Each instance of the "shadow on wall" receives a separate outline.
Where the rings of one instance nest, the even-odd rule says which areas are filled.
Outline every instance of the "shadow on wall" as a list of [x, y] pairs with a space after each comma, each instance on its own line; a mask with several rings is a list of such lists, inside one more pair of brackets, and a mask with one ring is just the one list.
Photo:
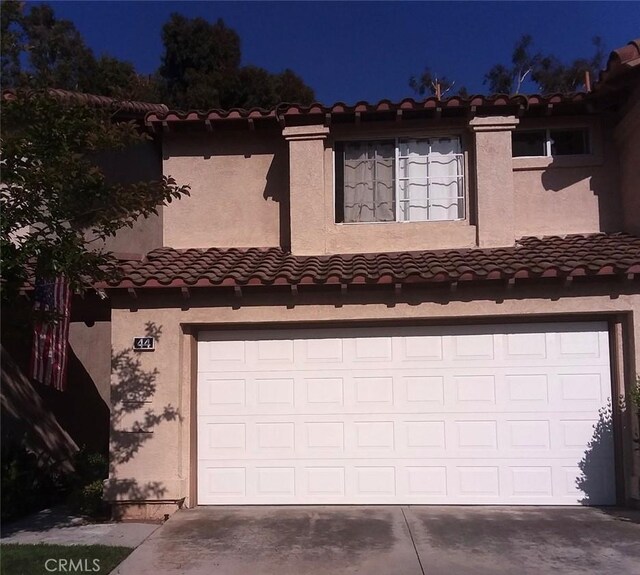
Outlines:
[[276, 152], [270, 165], [266, 177], [265, 188], [263, 194], [264, 200], [271, 200], [277, 203], [279, 207], [279, 225], [280, 245], [284, 250], [289, 250], [291, 246], [290, 213], [290, 202], [289, 187], [283, 183], [289, 183], [289, 154], [281, 150]]
[[[3, 419], [2, 424], [3, 433], [13, 435], [12, 426], [26, 428], [34, 439], [44, 433], [45, 421], [54, 420], [57, 426], [67, 434], [76, 446], [107, 456], [108, 450], [109, 426], [109, 408], [99, 393], [97, 386], [103, 383], [95, 381], [71, 348], [68, 351], [67, 389], [62, 392], [29, 379], [27, 375], [33, 339], [33, 330], [29, 302], [25, 300], [3, 308], [2, 313], [3, 364], [2, 383], [3, 409], [6, 401], [11, 401], [12, 408], [11, 419]], [[101, 318], [102, 310], [94, 311], [92, 315], [84, 317], [77, 309], [73, 302], [71, 323]], [[94, 349], [93, 355], [108, 362], [109, 350]], [[37, 416], [33, 410], [38, 408], [43, 415]], [[58, 458], [57, 453], [53, 452], [48, 456]], [[54, 427], [48, 426], [50, 432]]]
[[2, 345], [1, 350], [1, 366], [2, 392], [1, 396], [2, 428], [2, 440], [7, 441], [25, 439], [25, 446], [48, 465], [61, 465], [61, 471], [72, 472], [71, 460], [73, 455], [77, 450], [77, 445], [61, 425], [16, 362]]
[[[289, 184], [289, 149], [279, 129], [272, 130], [264, 129], [254, 132], [247, 132], [240, 134], [234, 131], [219, 131], [212, 134], [177, 134], [165, 143], [164, 161], [174, 157], [188, 157], [208, 159], [215, 157], [235, 156], [248, 159], [254, 156], [273, 156], [265, 176], [262, 196], [265, 201], [273, 201], [279, 205], [279, 227], [280, 245], [285, 249], [290, 249]], [[246, 194], [248, 172], [239, 172], [232, 177], [237, 178], [237, 194]], [[259, 192], [257, 187], [263, 184], [257, 179], [250, 180], [251, 194]], [[215, 191], [215, 182], [211, 182], [211, 189]], [[179, 183], [194, 184], [193, 180]], [[241, 217], [241, 213], [234, 216]]]
[[[105, 492], [107, 498], [111, 501], [162, 500], [167, 492], [161, 481], [155, 481], [140, 483], [134, 478], [118, 478], [119, 467], [134, 459], [144, 444], [151, 439], [155, 428], [166, 421], [173, 421], [181, 419], [178, 410], [169, 404], [157, 412], [152, 405], [157, 385], [156, 381], [159, 373], [157, 369], [147, 370], [143, 369], [140, 354], [131, 348], [127, 348], [116, 353], [112, 353], [111, 422], [111, 433], [109, 467], [109, 479]], [[163, 328], [149, 321], [145, 328], [145, 335], [152, 337], [159, 341]]]
[[[598, 199], [598, 208], [600, 231], [605, 232], [620, 231], [622, 224], [622, 216], [620, 202], [620, 198], [617, 193], [618, 185], [610, 169], [603, 165], [580, 167], [568, 167], [562, 162], [567, 157], [560, 157], [559, 161], [555, 159], [542, 173], [541, 179], [544, 190], [558, 192], [562, 191], [584, 180], [589, 180], [589, 189]], [[552, 202], [552, 197], [547, 199]]]
[[614, 480], [611, 476], [613, 469], [612, 460], [613, 454], [613, 423], [611, 402], [609, 399], [606, 406], [600, 409], [597, 423], [593, 426], [594, 432], [582, 459], [578, 464], [581, 474], [576, 480], [576, 487], [584, 493], [584, 498], [579, 502], [584, 505], [598, 505], [615, 504], [615, 490], [611, 484]]

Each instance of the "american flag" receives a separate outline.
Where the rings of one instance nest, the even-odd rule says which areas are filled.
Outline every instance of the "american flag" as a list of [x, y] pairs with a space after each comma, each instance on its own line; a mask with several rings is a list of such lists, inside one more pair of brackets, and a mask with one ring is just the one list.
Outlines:
[[46, 385], [52, 386], [62, 392], [66, 387], [66, 376], [68, 356], [68, 342], [71, 292], [68, 281], [62, 275], [54, 279], [36, 279], [34, 299], [34, 308], [36, 319], [30, 369], [32, 378]]

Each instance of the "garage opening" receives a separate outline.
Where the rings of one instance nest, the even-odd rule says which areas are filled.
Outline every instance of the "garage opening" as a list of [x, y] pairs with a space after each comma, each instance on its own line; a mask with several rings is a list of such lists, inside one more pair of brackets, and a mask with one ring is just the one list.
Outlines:
[[198, 347], [197, 431], [198, 504], [424, 504], [597, 505], [615, 504], [615, 484], [608, 330], [605, 322], [442, 327], [332, 328], [218, 331], [200, 333]]

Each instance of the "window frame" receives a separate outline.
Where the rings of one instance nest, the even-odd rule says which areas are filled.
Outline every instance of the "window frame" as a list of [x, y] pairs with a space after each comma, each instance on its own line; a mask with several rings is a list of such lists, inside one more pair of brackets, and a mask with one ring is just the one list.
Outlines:
[[[545, 137], [544, 144], [545, 155], [519, 155], [517, 156], [513, 154], [513, 139], [512, 142], [512, 160], [526, 159], [583, 158], [593, 155], [593, 131], [589, 125], [575, 125], [575, 126], [539, 127], [530, 127], [522, 129], [516, 129], [512, 134], [521, 133], [544, 132]], [[565, 154], [558, 154], [554, 155], [551, 148], [552, 144], [551, 131], [570, 131], [572, 130], [586, 132], [587, 138], [587, 149], [585, 153]]]
[[[418, 133], [411, 132], [403, 133], [397, 133], [391, 137], [378, 132], [370, 134], [362, 134], [350, 136], [342, 136], [333, 140], [332, 145], [333, 193], [333, 225], [340, 225], [416, 224], [453, 224], [468, 221], [469, 217], [469, 164], [468, 144], [464, 131], [459, 129], [452, 130], [442, 130], [426, 133], [422, 132]], [[400, 218], [401, 212], [399, 205], [401, 201], [410, 201], [410, 198], [405, 200], [400, 199], [399, 190], [400, 179], [397, 175], [397, 169], [399, 157], [399, 142], [403, 140], [429, 140], [438, 138], [456, 138], [459, 142], [461, 153], [455, 154], [460, 160], [462, 174], [455, 177], [462, 180], [461, 193], [458, 197], [462, 210], [462, 216], [454, 219], [438, 220], [404, 220]], [[351, 222], [344, 222], [344, 146], [353, 142], [388, 142], [394, 144], [394, 201], [395, 219], [391, 220]], [[339, 156], [338, 151], [339, 146], [342, 150], [341, 166], [338, 165]], [[339, 222], [338, 218], [339, 214], [341, 218]], [[340, 206], [338, 201], [341, 197]]]

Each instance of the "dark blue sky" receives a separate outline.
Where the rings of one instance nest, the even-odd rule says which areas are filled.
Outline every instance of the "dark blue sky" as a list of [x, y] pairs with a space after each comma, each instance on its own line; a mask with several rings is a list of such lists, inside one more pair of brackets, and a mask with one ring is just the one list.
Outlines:
[[514, 43], [524, 32], [533, 35], [537, 48], [569, 59], [592, 54], [591, 37], [602, 35], [608, 52], [640, 35], [640, 2], [239, 2], [68, 1], [51, 3], [58, 17], [72, 20], [97, 55], [105, 53], [133, 62], [140, 73], [150, 73], [158, 67], [162, 53], [161, 28], [173, 11], [189, 17], [200, 16], [212, 21], [220, 17], [241, 36], [243, 63], [262, 66], [272, 71], [293, 68], [316, 92], [317, 99], [322, 102], [392, 99], [397, 100], [413, 94], [408, 85], [408, 77], [420, 72], [427, 63], [435, 71], [466, 85], [471, 92], [484, 92], [483, 75], [496, 62], [508, 62]]

